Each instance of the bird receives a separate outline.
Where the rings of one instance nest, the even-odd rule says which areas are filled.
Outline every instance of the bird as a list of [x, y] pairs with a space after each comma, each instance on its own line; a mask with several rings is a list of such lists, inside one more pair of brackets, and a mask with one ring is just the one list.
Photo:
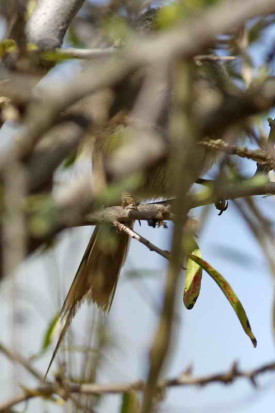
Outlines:
[[[116, 228], [110, 224], [101, 223], [96, 225], [85, 251], [63, 305], [60, 312], [60, 318], [65, 320], [45, 376], [46, 377], [69, 326], [77, 310], [83, 301], [95, 303], [99, 309], [105, 312], [109, 312], [113, 301], [120, 273], [126, 259], [127, 254], [130, 242], [129, 236], [123, 232], [118, 232]], [[171, 186], [169, 177], [167, 176], [168, 166], [167, 160], [165, 160], [158, 165], [155, 165], [146, 175], [143, 183], [136, 193], [132, 194], [127, 193], [123, 193], [122, 198], [122, 206], [126, 208], [136, 208], [140, 200], [153, 199], [167, 197], [172, 195], [170, 190]], [[202, 163], [206, 162], [205, 172], [212, 165], [213, 155], [209, 155], [209, 150], [200, 147], [198, 156], [200, 156]], [[127, 226], [133, 229], [134, 221], [128, 221]]]
[[[105, 312], [109, 312], [113, 301], [121, 269], [125, 261], [129, 247], [130, 239], [126, 233], [120, 232], [112, 225], [100, 223], [96, 225], [60, 312], [60, 317], [65, 321], [45, 375], [46, 377], [69, 326], [77, 310], [83, 301], [95, 303], [99, 309]], [[97, 156], [101, 155], [105, 158], [126, 139], [131, 135], [131, 129], [127, 116], [131, 111], [142, 86], [143, 72], [141, 70], [123, 80], [114, 87], [114, 99], [109, 111], [108, 133], [100, 133], [100, 138], [95, 140], [92, 164], [96, 174]], [[122, 206], [126, 208], [136, 208], [140, 200], [145, 200], [171, 196], [171, 177], [169, 173], [168, 157], [160, 160], [144, 173], [142, 182], [134, 193], [122, 193]], [[203, 65], [197, 68], [198, 74], [197, 82], [201, 90], [199, 94], [205, 98], [205, 92], [224, 94], [228, 92], [227, 78], [223, 69], [215, 62], [207, 65], [207, 70], [201, 74]], [[216, 151], [200, 146], [194, 155], [203, 166], [203, 172], [207, 171], [217, 159]], [[167, 103], [169, 94], [160, 115], [159, 123], [164, 131], [167, 124], [168, 114]], [[134, 221], [127, 222], [128, 227], [133, 228]], [[123, 121], [118, 122], [117, 118], [121, 119], [121, 113], [123, 113]], [[214, 79], [211, 79], [211, 73], [214, 73]], [[190, 187], [195, 182], [190, 182]]]

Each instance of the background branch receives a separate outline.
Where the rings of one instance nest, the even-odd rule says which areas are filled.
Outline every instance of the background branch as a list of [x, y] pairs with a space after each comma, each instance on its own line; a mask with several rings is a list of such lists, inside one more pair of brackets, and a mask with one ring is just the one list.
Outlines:
[[[133, 383], [111, 384], [104, 385], [96, 384], [82, 384], [66, 383], [63, 389], [62, 384], [56, 383], [50, 383], [34, 388], [26, 389], [25, 393], [0, 404], [0, 411], [4, 412], [16, 405], [23, 402], [36, 397], [58, 395], [63, 398], [70, 397], [70, 394], [76, 393], [77, 394], [93, 395], [108, 394], [119, 394], [131, 391], [144, 391], [145, 383], [141, 381], [138, 381]], [[261, 375], [268, 372], [273, 372], [275, 369], [275, 362], [271, 362], [252, 370], [239, 370], [237, 363], [234, 363], [230, 370], [226, 372], [198, 377], [192, 377], [191, 369], [187, 369], [178, 377], [162, 381], [157, 384], [157, 389], [160, 393], [169, 388], [188, 386], [206, 386], [214, 383], [229, 384], [235, 382], [237, 379], [242, 378], [247, 379], [253, 386], [257, 386], [256, 378]]]
[[27, 31], [28, 41], [37, 44], [40, 49], [53, 49], [61, 46], [65, 34], [71, 21], [84, 2], [84, 0], [38, 0], [37, 6], [30, 18], [27, 25]]
[[261, 149], [254, 150], [244, 147], [233, 145], [223, 141], [220, 139], [215, 140], [207, 140], [200, 142], [200, 145], [211, 149], [223, 151], [229, 154], [236, 155], [240, 157], [249, 159], [253, 160], [262, 165], [270, 168], [275, 170], [275, 155], [267, 153], [268, 152]]

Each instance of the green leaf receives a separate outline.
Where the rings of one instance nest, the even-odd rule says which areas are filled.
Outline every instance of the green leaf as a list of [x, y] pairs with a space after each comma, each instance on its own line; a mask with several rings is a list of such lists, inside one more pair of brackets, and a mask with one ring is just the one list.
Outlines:
[[76, 57], [72, 56], [74, 55], [70, 56], [69, 54], [65, 53], [63, 53], [62, 49], [57, 49], [59, 50], [53, 50], [40, 53], [39, 51], [42, 61], [46, 62], [50, 62], [56, 64], [61, 63], [65, 61]]
[[14, 53], [17, 52], [17, 47], [16, 42], [12, 39], [6, 39], [1, 42], [0, 43], [0, 57], [3, 58], [6, 54], [10, 53]]
[[103, 33], [107, 35], [110, 40], [117, 45], [121, 44], [128, 39], [130, 32], [130, 28], [127, 23], [126, 19], [121, 16], [116, 15], [114, 16], [110, 16], [112, 17], [106, 19], [103, 24]]
[[63, 166], [64, 169], [70, 168], [75, 162], [77, 158], [77, 151], [73, 151], [65, 160]]
[[226, 297], [236, 313], [245, 333], [248, 335], [251, 340], [254, 347], [258, 346], [257, 345], [257, 341], [252, 331], [248, 318], [244, 309], [239, 299], [235, 293], [230, 285], [222, 275], [207, 262], [201, 258], [195, 255], [191, 254], [190, 253], [189, 258], [199, 265], [210, 275], [220, 288]]
[[55, 224], [58, 219], [56, 206], [52, 198], [45, 194], [39, 194], [37, 195], [33, 195], [28, 197], [26, 208], [26, 212], [29, 214], [29, 219], [28, 223], [30, 232], [34, 235], [39, 237], [44, 235], [50, 230], [51, 226]]
[[55, 333], [60, 321], [59, 313], [57, 314], [56, 314], [50, 322], [47, 328], [43, 338], [42, 347], [41, 349], [43, 352], [47, 350], [54, 340], [55, 336]]
[[[184, 290], [183, 299], [184, 304], [187, 309], [192, 309], [196, 302], [200, 292], [202, 275], [202, 267], [189, 257], [187, 260], [187, 265]], [[194, 247], [191, 253], [193, 255], [201, 258], [202, 256], [201, 252], [198, 246], [194, 240]]]
[[73, 25], [69, 26], [67, 33], [68, 43], [69, 41], [70, 46], [78, 48], [85, 48], [85, 43], [81, 38], [73, 26], [71, 26]]
[[29, 360], [34, 360], [38, 359], [45, 354], [45, 353], [51, 345], [54, 340], [56, 331], [59, 325], [60, 319], [59, 313], [58, 313], [51, 319], [47, 327], [45, 334], [44, 334], [41, 347], [39, 351], [31, 356]]
[[120, 411], [120, 413], [138, 413], [140, 409], [139, 408], [139, 400], [136, 392], [132, 391], [128, 391], [130, 392], [123, 393], [122, 397], [122, 401]]

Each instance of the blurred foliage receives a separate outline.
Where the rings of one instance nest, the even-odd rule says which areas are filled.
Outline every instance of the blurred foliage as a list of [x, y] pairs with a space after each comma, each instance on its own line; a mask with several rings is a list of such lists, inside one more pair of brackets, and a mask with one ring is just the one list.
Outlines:
[[45, 194], [41, 194], [37, 195], [29, 196], [26, 207], [26, 211], [30, 218], [28, 222], [30, 232], [35, 236], [42, 236], [49, 232], [51, 227], [58, 219], [56, 207], [53, 200], [49, 195]]
[[162, 29], [166, 29], [184, 20], [194, 16], [198, 13], [206, 8], [216, 4], [221, 0], [179, 0], [161, 8], [158, 13], [157, 18], [157, 26]]
[[65, 160], [62, 166], [63, 166], [64, 169], [71, 168], [74, 164], [77, 159], [77, 151], [73, 152], [65, 159]]
[[0, 57], [2, 58], [7, 54], [12, 53], [16, 53], [17, 51], [17, 46], [15, 40], [11, 39], [6, 39], [1, 42], [0, 43]]
[[71, 25], [68, 30], [66, 37], [66, 39], [72, 48], [73, 47], [77, 47], [84, 48], [85, 46], [85, 44], [73, 26]]
[[143, 179], [143, 173], [137, 173], [129, 176], [129, 178], [126, 178], [115, 184], [110, 184], [107, 188], [102, 190], [96, 200], [96, 205], [100, 206], [105, 205], [116, 205], [120, 202], [122, 193], [127, 191], [127, 189], [131, 188], [135, 188], [139, 186]]
[[126, 42], [129, 37], [130, 31], [129, 25], [128, 25], [126, 19], [121, 16], [116, 15], [108, 18], [103, 22], [103, 34], [105, 34], [110, 41], [116, 46], [118, 46], [122, 45]]
[[122, 398], [120, 413], [138, 413], [140, 410], [140, 405], [138, 397], [136, 392], [132, 391], [127, 392], [123, 393]]

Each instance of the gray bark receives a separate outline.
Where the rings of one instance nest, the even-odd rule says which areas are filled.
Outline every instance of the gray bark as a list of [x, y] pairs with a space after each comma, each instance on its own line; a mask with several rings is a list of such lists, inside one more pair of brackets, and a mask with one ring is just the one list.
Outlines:
[[36, 8], [28, 22], [27, 27], [27, 33], [28, 41], [37, 44], [42, 49], [52, 49], [61, 46], [65, 34], [71, 21], [74, 17], [84, 2], [84, 0], [39, 0]]

